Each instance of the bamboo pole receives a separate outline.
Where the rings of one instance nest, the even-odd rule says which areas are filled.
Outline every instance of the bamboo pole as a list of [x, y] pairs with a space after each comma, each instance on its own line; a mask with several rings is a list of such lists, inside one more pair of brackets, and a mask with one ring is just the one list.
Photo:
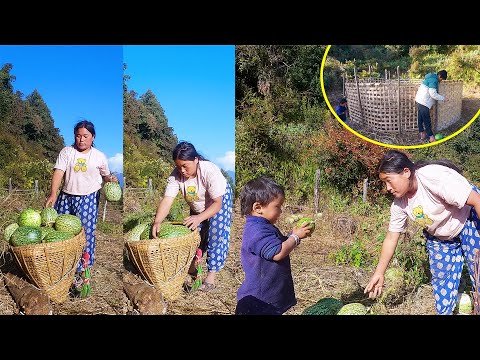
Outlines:
[[398, 110], [398, 131], [401, 135], [402, 131], [401, 115], [400, 100], [400, 94], [401, 86], [400, 77], [400, 73], [399, 66], [397, 66], [397, 70], [398, 86], [397, 102]]
[[358, 99], [359, 105], [360, 110], [362, 119], [362, 125], [366, 124], [365, 123], [364, 115], [362, 106], [361, 101], [360, 93], [359, 88], [359, 84], [357, 74], [356, 67], [354, 67], [354, 74], [356, 85]]
[[320, 188], [319, 190], [320, 184], [320, 176], [321, 174], [320, 169], [317, 169], [315, 173], [315, 178], [314, 197], [314, 208], [315, 214], [319, 212], [319, 202]]

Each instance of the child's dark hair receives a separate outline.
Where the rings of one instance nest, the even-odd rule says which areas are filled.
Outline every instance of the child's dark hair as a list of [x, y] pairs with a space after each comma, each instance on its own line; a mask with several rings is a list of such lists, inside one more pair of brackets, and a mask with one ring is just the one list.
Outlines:
[[285, 196], [284, 189], [281, 185], [277, 184], [274, 180], [266, 176], [261, 176], [252, 180], [251, 180], [245, 184], [240, 194], [241, 215], [251, 215], [253, 204], [257, 202], [264, 206], [265, 206], [280, 196]]
[[343, 98], [340, 98], [339, 103], [340, 104], [347, 103], [347, 99], [345, 97], [341, 97]]
[[446, 80], [448, 75], [447, 71], [445, 70], [441, 70], [436, 74], [439, 76], [444, 80]]
[[433, 164], [445, 166], [450, 168], [462, 174], [462, 170], [458, 168], [455, 164], [448, 160], [436, 160], [432, 161], [420, 160], [415, 163], [410, 160], [406, 154], [397, 150], [389, 150], [384, 156], [380, 162], [377, 169], [377, 173], [395, 173], [399, 174], [404, 170], [402, 169], [408, 168], [413, 174], [415, 170], [425, 166]]
[[[85, 120], [81, 120], [83, 121], [79, 121], [74, 127], [74, 136], [76, 133], [78, 129], [84, 128], [88, 130], [92, 135], [94, 138], [96, 134], [94, 125], [92, 122]], [[92, 141], [92, 146], [94, 146], [94, 144]]]
[[177, 160], [192, 161], [196, 158], [200, 160], [204, 160], [206, 161], [207, 159], [198, 153], [193, 144], [190, 143], [185, 141], [180, 141], [175, 147], [172, 153], [173, 161]]

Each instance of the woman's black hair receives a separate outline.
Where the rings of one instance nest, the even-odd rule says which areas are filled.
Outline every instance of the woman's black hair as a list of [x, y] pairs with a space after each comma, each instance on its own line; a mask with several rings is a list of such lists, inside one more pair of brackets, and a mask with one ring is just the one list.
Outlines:
[[[92, 135], [94, 138], [96, 134], [94, 125], [92, 122], [85, 120], [83, 120], [79, 122], [74, 126], [74, 135], [75, 135], [78, 129], [83, 128], [87, 129]], [[94, 144], [92, 141], [92, 146], [93, 148]], [[74, 141], [74, 146], [75, 144], [75, 139]]]
[[196, 157], [200, 160], [208, 161], [207, 160], [207, 159], [198, 153], [193, 144], [190, 143], [185, 141], [180, 141], [175, 147], [172, 153], [173, 160], [176, 161], [176, 160], [193, 161]]
[[410, 160], [406, 154], [397, 150], [389, 150], [384, 156], [380, 162], [377, 169], [377, 173], [395, 173], [400, 174], [407, 167], [413, 174], [415, 170], [428, 165], [440, 165], [445, 166], [452, 169], [456, 171], [460, 174], [462, 174], [462, 170], [457, 167], [454, 163], [448, 160], [433, 160], [431, 161], [421, 160], [415, 163]]
[[272, 179], [266, 176], [261, 176], [252, 180], [251, 180], [245, 184], [240, 194], [241, 215], [250, 215], [252, 211], [253, 205], [256, 201], [263, 206], [265, 206], [280, 196], [285, 197], [284, 188]]

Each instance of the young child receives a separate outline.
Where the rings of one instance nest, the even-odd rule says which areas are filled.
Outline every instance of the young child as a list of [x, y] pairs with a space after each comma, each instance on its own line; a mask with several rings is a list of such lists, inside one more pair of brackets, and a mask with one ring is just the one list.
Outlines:
[[282, 212], [281, 208], [285, 198], [284, 189], [270, 178], [261, 176], [246, 183], [240, 194], [241, 208], [241, 214], [246, 216], [246, 222], [243, 233], [241, 251], [241, 260], [245, 275], [245, 279], [238, 289], [235, 315], [280, 315], [296, 304], [296, 300], [289, 256], [290, 252], [300, 244], [300, 239], [305, 238], [310, 232], [312, 227], [306, 224], [298, 228], [294, 228], [291, 234], [284, 236], [278, 228], [274, 225]]
[[339, 105], [336, 106], [335, 111], [336, 113], [343, 122], [347, 125], [349, 125], [349, 124], [346, 113], [347, 109], [347, 102], [346, 98], [341, 98], [339, 101]]

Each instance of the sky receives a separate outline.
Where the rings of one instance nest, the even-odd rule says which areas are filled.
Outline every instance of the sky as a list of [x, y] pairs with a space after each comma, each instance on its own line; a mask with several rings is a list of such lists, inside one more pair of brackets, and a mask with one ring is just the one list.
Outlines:
[[134, 90], [140, 97], [148, 90], [152, 90], [163, 109], [168, 121], [179, 141], [185, 140], [191, 142], [199, 153], [226, 171], [234, 171], [235, 157], [235, 45], [130, 45], [124, 47], [124, 61], [127, 66], [125, 73], [131, 77], [127, 84], [129, 90]]
[[50, 110], [55, 125], [59, 130], [65, 141], [65, 145], [71, 145], [74, 141], [73, 129], [76, 123], [84, 119], [92, 122], [95, 126], [96, 135], [94, 143], [97, 149], [103, 152], [109, 160], [109, 167], [112, 172], [123, 172], [123, 46], [109, 45], [105, 46], [95, 45], [45, 45], [2, 45], [0, 49], [0, 66], [10, 62], [13, 66], [10, 75], [15, 76], [16, 80], [12, 82], [15, 92], [19, 91], [24, 94], [24, 99], [36, 89], [40, 94]]

